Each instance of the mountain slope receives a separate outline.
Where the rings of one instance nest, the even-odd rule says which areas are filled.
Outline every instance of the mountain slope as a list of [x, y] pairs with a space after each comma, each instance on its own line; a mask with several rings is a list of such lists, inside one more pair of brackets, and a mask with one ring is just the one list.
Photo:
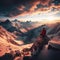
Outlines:
[[16, 36], [12, 33], [9, 32], [1, 26], [0, 27], [0, 56], [4, 55], [5, 53], [9, 53], [11, 49], [12, 51], [17, 50], [21, 50], [26, 47], [30, 46], [31, 45], [27, 45], [25, 46], [26, 45], [21, 46], [19, 46], [25, 43], [22, 41], [18, 41], [14, 40], [16, 39]]
[[56, 23], [51, 29], [48, 33], [49, 34], [54, 34], [58, 32], [59, 30], [60, 32], [60, 23]]
[[[10, 43], [16, 45], [20, 45], [18, 41], [16, 41], [17, 36], [16, 36], [12, 33], [9, 32], [1, 26], [0, 27], [0, 42], [1, 42], [5, 43], [6, 42], [6, 43]], [[20, 41], [20, 43], [21, 43], [21, 42]], [[4, 41], [5, 41], [5, 42], [4, 42]]]

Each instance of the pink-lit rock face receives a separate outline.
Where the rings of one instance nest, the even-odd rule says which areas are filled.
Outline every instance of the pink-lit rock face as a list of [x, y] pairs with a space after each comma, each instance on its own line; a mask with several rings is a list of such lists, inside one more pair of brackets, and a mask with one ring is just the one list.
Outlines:
[[60, 46], [60, 41], [58, 40], [51, 40], [49, 43], [59, 44]]
[[[17, 41], [15, 40], [16, 36], [13, 34], [9, 32], [2, 27], [0, 25], [0, 56], [2, 56], [6, 53], [10, 53], [13, 54], [14, 55], [13, 51], [14, 52], [16, 50], [22, 51], [24, 48], [30, 48], [31, 47], [33, 43], [25, 45], [19, 46], [20, 45], [25, 43], [22, 41]], [[11, 53], [11, 52], [12, 52], [13, 53]]]
[[7, 43], [0, 43], [0, 56], [4, 55], [6, 53], [10, 53], [10, 51], [14, 51], [17, 50], [21, 51], [25, 48], [29, 48], [33, 45], [32, 44], [22, 45], [24, 46], [19, 46], [11, 44], [10, 44], [6, 42]]
[[6, 50], [6, 47], [1, 44], [0, 45], [0, 56], [4, 55]]
[[60, 45], [60, 37], [58, 36], [56, 37], [55, 37], [49, 42], [53, 43], [58, 44]]
[[53, 38], [51, 41], [50, 40], [48, 44], [52, 46], [53, 47], [60, 49], [60, 41], [59, 37], [57, 37]]

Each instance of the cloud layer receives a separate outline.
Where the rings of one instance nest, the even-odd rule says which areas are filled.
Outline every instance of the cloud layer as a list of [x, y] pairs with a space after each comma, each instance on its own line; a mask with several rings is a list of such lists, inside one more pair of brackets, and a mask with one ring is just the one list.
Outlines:
[[56, 10], [60, 11], [59, 8], [60, 10], [60, 1], [58, 0], [59, 1], [55, 0], [7, 0], [3, 1], [5, 0], [0, 0], [0, 16], [9, 17], [14, 17], [19, 15], [22, 16], [30, 14], [31, 15], [35, 14], [39, 13], [37, 14], [44, 12], [48, 12], [52, 10]]

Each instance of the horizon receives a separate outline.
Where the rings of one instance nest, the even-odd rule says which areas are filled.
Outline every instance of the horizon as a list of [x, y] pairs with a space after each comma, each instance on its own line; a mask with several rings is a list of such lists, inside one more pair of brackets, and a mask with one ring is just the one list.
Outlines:
[[[36, 21], [28, 20], [23, 21], [25, 20], [20, 20], [16, 19], [12, 20], [8, 19], [3, 19], [5, 20], [0, 20], [2, 22], [6, 21], [7, 20], [11, 21], [11, 22], [15, 20], [17, 21], [24, 22], [28, 22], [26, 21], [31, 22], [35, 22], [43, 24], [49, 24], [60, 23], [60, 20], [59, 19], [55, 20], [51, 20], [45, 19], [37, 21], [39, 20]], [[44, 22], [44, 20], [45, 20], [45, 21]]]

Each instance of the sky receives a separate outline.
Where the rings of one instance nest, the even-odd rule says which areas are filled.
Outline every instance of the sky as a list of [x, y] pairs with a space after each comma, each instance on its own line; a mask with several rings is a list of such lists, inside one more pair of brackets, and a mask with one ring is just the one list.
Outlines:
[[31, 21], [29, 20], [34, 21], [50, 21], [59, 20], [60, 22], [60, 0], [0, 0], [0, 20], [8, 19], [12, 20], [17, 19], [23, 21], [28, 21], [26, 20]]

